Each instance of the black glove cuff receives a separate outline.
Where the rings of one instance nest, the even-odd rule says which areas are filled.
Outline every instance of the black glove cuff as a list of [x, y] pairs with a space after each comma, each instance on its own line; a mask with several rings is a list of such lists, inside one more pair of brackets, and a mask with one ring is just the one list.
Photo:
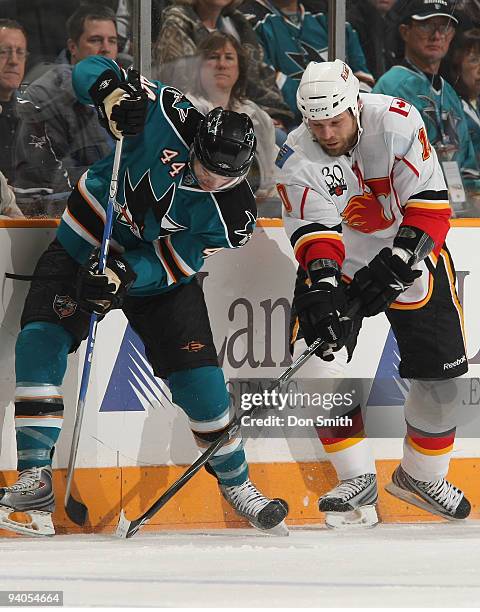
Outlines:
[[393, 242], [393, 247], [401, 248], [409, 253], [411, 256], [408, 263], [411, 266], [427, 257], [434, 248], [435, 244], [430, 235], [418, 228], [406, 225], [400, 227], [398, 232]]
[[108, 69], [103, 72], [89, 89], [89, 94], [96, 106], [100, 106], [108, 95], [111, 93], [121, 85], [121, 80], [115, 71], [111, 69]]
[[336, 261], [331, 259], [319, 258], [320, 259], [315, 259], [309, 262], [307, 269], [309, 277], [312, 283], [319, 282], [324, 279], [330, 277], [335, 277], [339, 282], [341, 277], [341, 271], [340, 267]]

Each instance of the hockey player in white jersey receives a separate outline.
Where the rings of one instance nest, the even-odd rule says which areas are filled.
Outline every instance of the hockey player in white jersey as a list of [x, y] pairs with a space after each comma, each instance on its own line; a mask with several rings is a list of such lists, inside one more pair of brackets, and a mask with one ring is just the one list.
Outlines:
[[[463, 492], [446, 480], [455, 434], [455, 398], [455, 378], [467, 372], [462, 312], [456, 293], [454, 265], [445, 244], [451, 212], [446, 185], [434, 150], [430, 145], [421, 116], [415, 108], [403, 100], [383, 95], [359, 94], [359, 85], [349, 66], [339, 61], [309, 64], [303, 74], [296, 99], [305, 122], [290, 135], [278, 155], [278, 191], [284, 206], [284, 226], [300, 265], [293, 304], [292, 342], [296, 342], [296, 353], [319, 337], [326, 341], [316, 360], [318, 378], [347, 375], [344, 369], [354, 350], [363, 319], [385, 311], [398, 343], [401, 358], [400, 375], [413, 381], [404, 407], [407, 426], [403, 457], [386, 489], [389, 493], [447, 519], [465, 519], [471, 507]], [[329, 525], [376, 524], [377, 486], [375, 464], [363, 431], [362, 405], [343, 409], [342, 415], [350, 417], [348, 427], [317, 428], [317, 433], [336, 470], [340, 484], [318, 501]], [[351, 300], [361, 305], [353, 321], [344, 317]]]

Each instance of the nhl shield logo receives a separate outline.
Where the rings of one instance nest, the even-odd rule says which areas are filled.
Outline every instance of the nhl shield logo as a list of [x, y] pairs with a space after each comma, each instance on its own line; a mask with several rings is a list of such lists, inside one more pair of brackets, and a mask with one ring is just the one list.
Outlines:
[[56, 295], [54, 299], [53, 305], [53, 309], [60, 319], [65, 318], [71, 316], [75, 313], [77, 306], [77, 302], [73, 300], [70, 296], [62, 296]]

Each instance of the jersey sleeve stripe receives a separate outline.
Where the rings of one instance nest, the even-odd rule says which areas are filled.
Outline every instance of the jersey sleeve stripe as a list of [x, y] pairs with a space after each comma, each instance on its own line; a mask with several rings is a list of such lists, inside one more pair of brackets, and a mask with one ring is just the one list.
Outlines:
[[171, 254], [172, 258], [181, 274], [186, 277], [193, 275], [197, 272], [191, 268], [182, 258], [179, 254], [174, 248], [171, 242], [171, 236], [168, 236], [165, 240], [165, 244]]
[[78, 182], [78, 188], [80, 193], [85, 201], [98, 216], [104, 225], [106, 218], [106, 213], [103, 207], [98, 201], [88, 190], [85, 182], [87, 173], [84, 173], [80, 178]]
[[169, 286], [177, 282], [177, 280], [174, 276], [173, 273], [165, 259], [163, 252], [163, 246], [160, 240], [154, 240], [153, 244], [156, 254], [160, 261], [166, 273], [167, 277], [167, 285]]
[[88, 231], [86, 227], [79, 222], [72, 214], [67, 206], [62, 216], [62, 220], [69, 226], [71, 230], [75, 233], [81, 238], [90, 244], [94, 246], [99, 246], [100, 242], [93, 234]]
[[450, 209], [450, 202], [438, 202], [414, 201], [410, 200], [406, 202], [405, 208], [420, 208], [432, 210], [437, 210]]
[[427, 190], [414, 194], [410, 196], [409, 200], [420, 201], [449, 201], [449, 197], [448, 190]]
[[297, 256], [297, 260], [306, 268], [309, 262], [313, 260], [322, 258], [327, 259], [331, 259], [337, 262], [340, 268], [342, 266], [345, 258], [345, 249], [343, 241], [334, 240], [336, 241], [320, 240], [322, 241], [317, 241], [310, 245], [304, 250], [299, 252], [300, 260]]
[[319, 240], [336, 240], [342, 242], [342, 237], [340, 234], [329, 232], [313, 232], [315, 233], [304, 235], [301, 239], [297, 240], [294, 246], [294, 251], [296, 255], [301, 248], [305, 248], [308, 243], [315, 242]]
[[301, 209], [300, 207], [301, 218], [303, 221], [304, 217], [304, 209], [306, 201], [307, 196], [310, 189], [308, 187], [304, 189], [304, 191], [301, 202]]
[[396, 157], [397, 160], [402, 161], [411, 169], [414, 174], [418, 177], [420, 176], [420, 174], [416, 167], [410, 162], [405, 158], [402, 158]]
[[[68, 200], [67, 207], [64, 214], [64, 218], [71, 228], [83, 238], [92, 244], [96, 245], [102, 241], [106, 215], [105, 212], [98, 202], [88, 192], [85, 188], [81, 186], [82, 178], [78, 183], [78, 188], [73, 190]], [[69, 223], [68, 218], [65, 214], [67, 211], [74, 223]], [[99, 208], [104, 213], [101, 215]]]
[[[195, 271], [187, 265], [174, 249], [169, 240], [170, 237], [155, 240], [155, 250], [167, 273], [169, 280], [168, 284], [177, 283], [183, 278], [185, 278], [195, 274]], [[169, 282], [171, 278], [173, 282]]]

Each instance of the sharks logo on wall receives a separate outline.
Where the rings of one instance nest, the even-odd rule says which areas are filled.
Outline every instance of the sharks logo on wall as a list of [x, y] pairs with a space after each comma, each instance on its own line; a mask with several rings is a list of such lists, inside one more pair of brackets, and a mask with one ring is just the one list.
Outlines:
[[106, 391], [100, 408], [100, 412], [144, 411], [150, 408], [156, 409], [160, 406], [171, 406], [172, 404], [167, 395], [165, 383], [154, 376], [152, 368], [145, 355], [145, 351], [142, 341], [129, 325], [126, 329]]
[[400, 355], [396, 339], [390, 328], [386, 341], [379, 363], [366, 406], [398, 406], [404, 404], [410, 387], [410, 381], [401, 378], [399, 373]]
[[[140, 412], [161, 406], [173, 406], [168, 396], [166, 383], [155, 377], [151, 366], [146, 358], [143, 343], [128, 324], [121, 344], [99, 412], [116, 412], [135, 411]], [[409, 381], [402, 379], [399, 374], [398, 368], [400, 360], [398, 346], [392, 331], [390, 329], [366, 406], [403, 406], [410, 386]]]

